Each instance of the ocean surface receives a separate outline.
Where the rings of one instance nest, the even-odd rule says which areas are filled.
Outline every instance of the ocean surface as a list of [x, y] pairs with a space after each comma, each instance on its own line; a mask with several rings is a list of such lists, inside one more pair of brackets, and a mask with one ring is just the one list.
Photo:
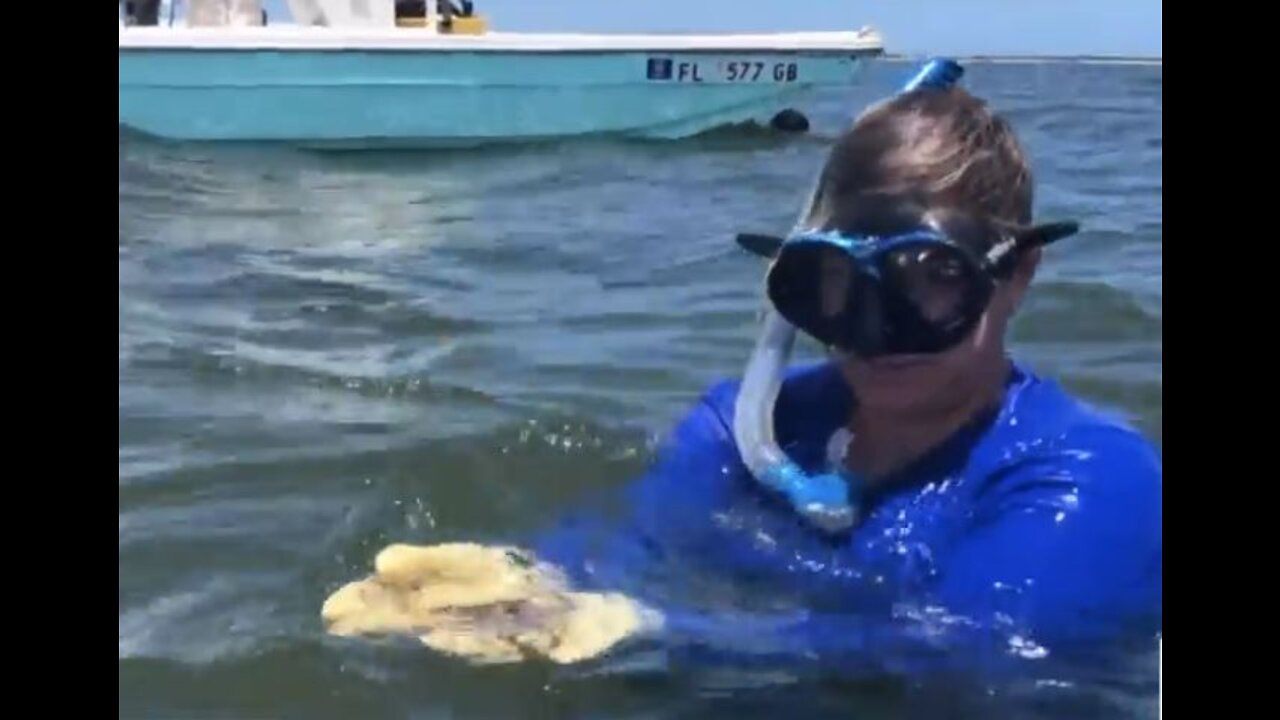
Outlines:
[[[743, 369], [757, 328], [763, 265], [735, 248], [734, 232], [788, 229], [834, 134], [865, 105], [891, 91], [912, 66], [885, 62], [870, 68], [857, 88], [820, 95], [806, 107], [815, 127], [803, 138], [735, 128], [668, 144], [597, 141], [442, 152], [321, 153], [278, 147], [170, 145], [121, 133], [119, 172], [119, 710], [130, 718], [345, 718], [989, 717], [1156, 716], [1155, 648], [1136, 651], [1088, 681], [1041, 678], [1029, 686], [937, 689], [878, 679], [719, 672], [668, 674], [625, 659], [584, 667], [472, 667], [407, 644], [341, 640], [325, 636], [318, 611], [328, 592], [368, 572], [373, 554], [390, 542], [480, 541], [534, 534], [589, 495], [621, 486], [645, 467], [654, 443], [707, 384]], [[1034, 159], [1041, 216], [1080, 219], [1085, 232], [1051, 249], [1013, 331], [1014, 351], [1035, 369], [1124, 414], [1159, 443], [1162, 429], [1162, 67], [1049, 64], [970, 64], [966, 83], [1013, 119]]]

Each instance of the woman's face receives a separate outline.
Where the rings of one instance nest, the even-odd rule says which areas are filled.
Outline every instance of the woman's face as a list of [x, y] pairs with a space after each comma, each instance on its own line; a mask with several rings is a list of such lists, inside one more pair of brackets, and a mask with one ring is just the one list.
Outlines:
[[868, 361], [850, 354], [843, 357], [843, 373], [858, 399], [859, 409], [909, 415], [925, 415], [964, 405], [971, 401], [975, 393], [984, 393], [993, 374], [1002, 372], [1005, 365], [1005, 336], [1007, 327], [1033, 275], [1039, 256], [1035, 253], [1028, 256], [1009, 279], [999, 283], [987, 308], [973, 330], [959, 344], [944, 352], [933, 354], [881, 356]]

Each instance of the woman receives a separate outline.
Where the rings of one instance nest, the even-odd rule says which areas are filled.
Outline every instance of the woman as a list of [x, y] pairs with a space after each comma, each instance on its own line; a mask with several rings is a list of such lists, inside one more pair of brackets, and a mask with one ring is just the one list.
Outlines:
[[[667, 439], [656, 466], [629, 489], [626, 532], [571, 522], [541, 540], [538, 555], [566, 570], [579, 587], [615, 589], [662, 610], [667, 636], [731, 649], [747, 641], [754, 652], [886, 662], [937, 649], [961, 664], [974, 659], [970, 651], [1014, 648], [1034, 657], [1053, 645], [1092, 641], [1130, 630], [1151, 636], [1160, 631], [1162, 612], [1162, 466], [1158, 451], [1134, 430], [1090, 407], [1008, 356], [1005, 330], [1032, 282], [1044, 245], [1074, 233], [1074, 223], [1032, 225], [1033, 176], [1012, 128], [983, 103], [955, 85], [961, 71], [954, 63], [934, 62], [897, 95], [864, 113], [833, 147], [803, 220], [788, 239], [743, 235], [743, 246], [772, 260], [766, 284], [773, 310], [745, 379], [712, 387]], [[674, 564], [702, 575], [784, 589], [793, 611], [755, 612], [719, 621], [661, 590], [662, 567]], [[779, 372], [790, 348], [789, 328], [797, 327], [832, 349], [832, 361]]]
[[[958, 65], [931, 62], [901, 93], [867, 112], [835, 143], [797, 230], [787, 238], [743, 235], [741, 244], [771, 259], [766, 285], [772, 310], [744, 378], [713, 386], [666, 440], [654, 467], [627, 490], [623, 520], [570, 519], [535, 543], [537, 560], [474, 546], [442, 546], [381, 556], [382, 578], [338, 592], [327, 606], [326, 618], [347, 631], [434, 627], [427, 644], [467, 656], [508, 659], [532, 653], [574, 662], [636, 635], [740, 662], [748, 656], [895, 669], [948, 666], [972, 668], [981, 660], [1041, 658], [1046, 652], [1133, 632], [1149, 637], [1160, 631], [1162, 618], [1162, 467], [1158, 451], [1131, 428], [1102, 414], [1007, 356], [1006, 326], [1030, 286], [1044, 245], [1074, 233], [1073, 223], [1032, 225], [1032, 176], [1013, 130], [982, 102], [957, 87]], [[785, 368], [795, 327], [832, 348], [831, 361]], [[426, 619], [404, 616], [396, 586], [430, 594], [440, 612]], [[430, 584], [439, 578], [479, 578], [487, 594]], [[457, 618], [457, 589], [468, 591], [469, 607]]]

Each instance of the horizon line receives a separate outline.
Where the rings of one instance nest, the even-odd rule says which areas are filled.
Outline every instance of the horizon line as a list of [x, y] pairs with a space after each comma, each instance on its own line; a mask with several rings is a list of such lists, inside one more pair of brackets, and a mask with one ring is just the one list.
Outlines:
[[945, 56], [960, 62], [981, 63], [1075, 62], [1089, 64], [1134, 64], [1156, 66], [1162, 66], [1162, 56], [1085, 54], [1039, 55], [1016, 53], [988, 53], [954, 54], [919, 52], [902, 52], [892, 53], [886, 52], [879, 58], [885, 61], [919, 61], [930, 57]]

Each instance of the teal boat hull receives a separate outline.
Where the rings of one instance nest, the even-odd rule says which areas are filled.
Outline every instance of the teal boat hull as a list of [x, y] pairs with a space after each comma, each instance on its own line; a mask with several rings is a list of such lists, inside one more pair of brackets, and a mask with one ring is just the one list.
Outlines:
[[435, 146], [603, 135], [644, 138], [679, 138], [721, 125], [749, 121], [767, 122], [776, 112], [802, 104], [805, 94], [817, 87], [852, 84], [874, 50], [664, 49], [491, 49], [483, 47], [364, 48], [146, 45], [126, 47], [122, 39], [119, 62], [120, 125], [139, 132], [171, 139], [203, 141], [276, 141], [334, 144], [384, 143]]

